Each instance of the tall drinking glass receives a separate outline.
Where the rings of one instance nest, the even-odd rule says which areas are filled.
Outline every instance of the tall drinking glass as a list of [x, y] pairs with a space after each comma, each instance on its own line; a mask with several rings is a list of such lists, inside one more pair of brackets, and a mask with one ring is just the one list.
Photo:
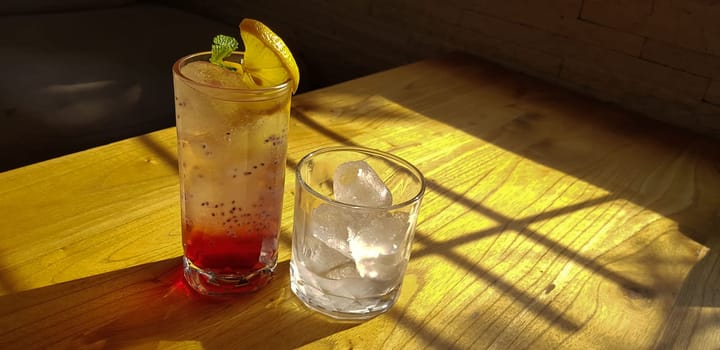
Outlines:
[[[292, 88], [288, 82], [268, 88], [247, 88], [236, 73], [208, 62], [211, 53], [205, 52], [183, 57], [173, 65], [180, 185], [185, 278], [192, 288], [204, 295], [220, 295], [255, 291], [268, 283], [276, 267], [283, 194], [291, 93]], [[244, 54], [237, 52], [225, 60], [240, 62]]]

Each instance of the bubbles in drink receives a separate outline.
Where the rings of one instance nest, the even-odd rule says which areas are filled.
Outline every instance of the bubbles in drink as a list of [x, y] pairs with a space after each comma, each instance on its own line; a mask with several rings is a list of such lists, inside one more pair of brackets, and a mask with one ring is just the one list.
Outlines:
[[[289, 90], [269, 95], [237, 90], [245, 87], [238, 74], [205, 61], [190, 62], [180, 68], [183, 76], [192, 80], [192, 84], [175, 74], [176, 109], [179, 116], [177, 122], [183, 217], [186, 223], [183, 227], [183, 238], [185, 257], [193, 266], [186, 271], [205, 271], [190, 284], [221, 293], [227, 290], [256, 288], [260, 284], [266, 283], [269, 277], [267, 273], [275, 268], [277, 256], [277, 239], [281, 216], [290, 103]], [[244, 276], [256, 282], [243, 281], [240, 277], [222, 283], [220, 279], [202, 282], [209, 274]], [[264, 142], [271, 137], [275, 143]]]

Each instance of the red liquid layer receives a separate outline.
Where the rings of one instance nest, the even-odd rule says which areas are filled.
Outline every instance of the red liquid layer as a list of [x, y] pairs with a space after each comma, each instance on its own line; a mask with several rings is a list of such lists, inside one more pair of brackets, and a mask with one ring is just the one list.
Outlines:
[[259, 261], [264, 234], [259, 233], [247, 233], [243, 232], [234, 236], [230, 236], [224, 233], [215, 233], [207, 234], [201, 231], [192, 231], [185, 241], [185, 254], [195, 265], [203, 269], [207, 269], [217, 273], [236, 273], [242, 271], [249, 272], [262, 267]]
[[[239, 232], [232, 236], [225, 233], [206, 233], [202, 231], [194, 230], [185, 234], [185, 255], [196, 267], [213, 274], [220, 275], [226, 275], [247, 276], [247, 284], [220, 283], [211, 281], [204, 275], [195, 280], [202, 284], [202, 288], [211, 294], [223, 294], [234, 291], [241, 292], [256, 290], [266, 284], [271, 278], [270, 273], [255, 273], [266, 268], [271, 267], [260, 261], [264, 239], [272, 239], [272, 235], [268, 232]], [[275, 255], [276, 247], [271, 251], [263, 252], [269, 258]]]

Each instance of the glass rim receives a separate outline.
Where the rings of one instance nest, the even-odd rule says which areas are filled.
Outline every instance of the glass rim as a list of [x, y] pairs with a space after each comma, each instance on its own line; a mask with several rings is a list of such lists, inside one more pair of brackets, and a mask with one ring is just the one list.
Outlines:
[[[318, 149], [306, 154], [298, 163], [295, 170], [296, 180], [302, 186], [310, 193], [324, 201], [343, 207], [354, 209], [371, 210], [380, 210], [384, 211], [398, 209], [418, 202], [423, 198], [426, 188], [426, 181], [424, 176], [420, 170], [411, 163], [400, 157], [390, 153], [370, 148], [355, 146], [332, 146]], [[333, 152], [336, 151], [353, 151], [361, 153], [365, 153], [388, 158], [410, 170], [418, 179], [420, 184], [420, 188], [415, 195], [409, 199], [393, 205], [385, 207], [367, 206], [351, 204], [339, 201], [322, 194], [317, 191], [304, 181], [301, 174], [301, 170], [304, 164], [316, 155]]]
[[[291, 80], [289, 79], [282, 83], [269, 87], [247, 88], [224, 87], [207, 84], [194, 80], [181, 73], [180, 67], [185, 63], [193, 59], [204, 55], [211, 56], [213, 52], [209, 51], [204, 51], [187, 55], [180, 58], [174, 63], [172, 67], [173, 73], [187, 83], [209, 89], [221, 90], [225, 91], [241, 93], [256, 94], [260, 95], [265, 94], [270, 94], [282, 92], [291, 89]], [[244, 56], [244, 51], [235, 51], [231, 54]]]

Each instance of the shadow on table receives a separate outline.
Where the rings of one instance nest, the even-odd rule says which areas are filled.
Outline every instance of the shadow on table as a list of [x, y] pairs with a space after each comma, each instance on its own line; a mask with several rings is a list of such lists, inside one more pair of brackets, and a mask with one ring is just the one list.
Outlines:
[[[256, 293], [229, 299], [207, 299], [196, 294], [184, 283], [180, 257], [0, 297], [0, 310], [2, 325], [0, 346], [4, 339], [8, 341], [2, 348], [40, 348], [51, 347], [78, 348], [82, 347], [121, 348], [190, 342], [199, 344], [205, 349], [251, 348], [294, 348], [352, 327], [358, 324], [337, 322], [306, 309], [289, 290], [289, 263], [285, 261], [279, 264], [275, 279], [265, 288]], [[51, 315], [47, 321], [35, 322], [37, 313]]]
[[672, 307], [669, 311], [661, 331], [655, 343], [655, 349], [672, 349], [676, 348], [693, 349], [716, 348], [718, 343], [718, 331], [720, 327], [720, 293], [717, 287], [720, 283], [720, 254], [718, 250], [720, 243], [720, 239], [715, 239], [710, 242], [711, 249], [707, 251], [701, 260], [693, 266], [682, 286]]
[[[720, 285], [720, 251], [716, 249], [707, 251], [701, 260], [693, 266], [685, 280], [676, 300], [675, 308], [683, 307], [687, 308], [694, 307], [709, 307], [720, 308], [720, 289], [716, 288]], [[720, 328], [720, 318], [716, 320]], [[697, 292], [702, 289], [702, 293]], [[720, 239], [716, 242], [720, 243]]]
[[177, 154], [175, 148], [169, 149], [159, 141], [153, 138], [153, 134], [145, 134], [136, 138], [142, 144], [149, 150], [151, 151], [169, 167], [178, 173], [178, 163]]
[[[619, 286], [623, 294], [630, 298], [652, 299], [674, 287], [659, 268], [649, 266], [652, 276], [638, 280], [637, 276], [613, 269], [612, 263], [628, 258], [647, 265], [646, 256], [627, 256], [597, 260], [587, 257], [569, 245], [530, 228], [531, 224], [615, 201], [626, 201], [675, 221], [679, 232], [704, 245], [716, 234], [714, 220], [720, 205], [715, 180], [720, 169], [720, 150], [716, 141], [684, 132], [552, 86], [527, 77], [483, 64], [473, 59], [459, 58], [439, 63], [447, 73], [460, 82], [450, 90], [415, 88], [428, 83], [418, 76], [387, 83], [400, 84], [382, 96], [372, 96], [373, 91], [358, 92], [355, 84], [334, 86], [332, 94], [369, 94], [370, 97], [336, 99], [333, 104], [317, 103], [310, 93], [294, 102], [293, 119], [326, 136], [329, 143], [363, 146], [350, 135], [324, 124], [316, 115], [329, 115], [350, 120], [366, 117], [373, 113], [383, 113], [372, 117], [408, 119], [415, 113], [437, 120], [488, 143], [608, 191], [606, 195], [579, 203], [574, 203], [555, 211], [524, 217], [515, 217], [483, 204], [481, 198], [476, 198], [428, 178], [429, 190], [468, 210], [479, 213], [498, 226], [479, 232], [459, 232], [451, 239], [438, 242], [432, 238], [432, 232], [418, 232], [416, 241], [424, 246], [412, 256], [440, 255], [527, 306], [537, 315], [570, 333], [582, 328], [584, 321], [573, 319], [562, 310], [537, 300], [537, 291], [521, 290], [504, 278], [456, 253], [454, 248], [507, 231], [514, 231], [556, 255], [573, 261]], [[639, 250], [645, 249], [674, 229], [647, 235], [634, 242]], [[447, 94], [431, 105], [424, 100], [422, 94]], [[433, 143], [433, 139], [413, 140], [416, 144]], [[555, 286], [551, 284], [545, 288], [550, 292]], [[355, 130], [357, 135], [362, 135], [362, 130]], [[687, 280], [695, 281], [691, 273]]]
[[[358, 145], [351, 138], [319, 120], [313, 115], [334, 115], [339, 126], [346, 120], [370, 118], [415, 120], [414, 113], [439, 121], [503, 149], [609, 191], [612, 197], [607, 200], [625, 199], [663, 215], [677, 222], [688, 236], [703, 244], [715, 232], [710, 220], [720, 213], [706, 211], [713, 204], [720, 209], [720, 198], [714, 196], [717, 184], [713, 182], [720, 170], [720, 147], [717, 140], [680, 129], [546, 83], [519, 73], [512, 72], [469, 56], [457, 55], [444, 60], [436, 60], [433, 64], [443, 70], [443, 75], [432, 75], [436, 79], [453, 78], [452, 89], [434, 88], [418, 74], [402, 79], [397, 74], [394, 81], [382, 81], [395, 87], [382, 90], [378, 97], [372, 89], [359, 91], [357, 82], [333, 87], [332, 93], [337, 95], [332, 104], [319, 103], [310, 93], [294, 105], [293, 116], [302, 123], [336, 142], [348, 145]], [[444, 196], [460, 197], [464, 204], [478, 207], [476, 198], [466, 198], [441, 184], [431, 183], [429, 187]], [[412, 140], [412, 134], [407, 139], [426, 145], [437, 142], [431, 138]], [[694, 206], [701, 202], [705, 210], [698, 212]], [[710, 186], [711, 191], [703, 191], [705, 185]], [[442, 139], [448, 135], [433, 135]]]
[[[423, 247], [413, 253], [413, 260], [426, 255], [439, 255], [531, 308], [534, 313], [567, 332], [573, 332], [583, 327], [583, 321], [570, 318], [565, 312], [538, 300], [536, 291], [521, 290], [508, 281], [456, 252], [455, 248], [510, 230], [560, 256], [568, 259], [618, 285], [623, 293], [631, 298], [651, 299], [673, 287], [657, 266], [648, 266], [652, 276], [638, 280], [637, 276], [614, 270], [611, 264], [617, 260], [588, 258], [568, 245], [531, 228], [532, 224], [614, 201], [627, 201], [677, 222], [677, 231], [704, 245], [717, 235], [715, 221], [720, 203], [716, 179], [720, 170], [720, 148], [717, 141], [673, 128], [614, 107], [468, 57], [456, 57], [435, 63], [443, 68], [443, 74], [430, 74], [433, 79], [444, 79], [446, 74], [454, 79], [452, 88], [444, 90], [420, 75], [395, 76], [393, 82], [368, 76], [372, 83], [364, 85], [351, 83], [334, 87], [332, 92], [305, 95], [294, 105], [293, 114], [296, 120], [326, 137], [328, 141], [347, 145], [370, 146], [356, 141], [362, 131], [345, 133], [324, 124], [323, 116], [334, 116], [333, 122], [342, 127], [344, 121], [370, 117], [411, 121], [416, 113], [431, 118], [526, 159], [546, 166], [607, 191], [606, 195], [541, 214], [517, 217], [485, 205], [482, 198], [475, 198], [428, 177], [428, 190], [466, 209], [480, 214], [498, 225], [481, 232], [459, 232], [450, 239], [434, 240], [431, 232], [417, 231], [416, 240]], [[666, 229], [631, 242], [641, 251], [673, 230]], [[413, 145], [447, 144], [431, 138], [444, 138], [448, 135], [436, 135], [422, 140], [408, 140]], [[372, 87], [392, 85], [377, 96]], [[613, 259], [638, 259], [638, 263], [647, 257], [630, 255]], [[322, 102], [324, 98], [335, 102], [327, 105]], [[423, 169], [423, 164], [415, 164], [426, 172], [433, 169]], [[533, 203], [517, 203], [521, 207]]]

